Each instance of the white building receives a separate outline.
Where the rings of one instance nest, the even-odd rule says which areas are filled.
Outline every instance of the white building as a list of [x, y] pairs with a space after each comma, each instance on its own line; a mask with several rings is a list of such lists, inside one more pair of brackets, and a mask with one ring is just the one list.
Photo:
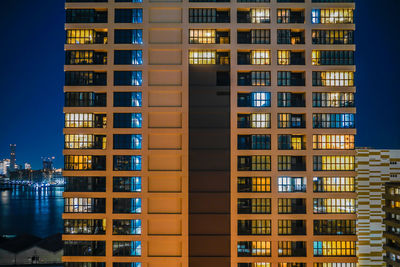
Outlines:
[[383, 245], [385, 241], [383, 234], [385, 230], [383, 222], [386, 213], [382, 209], [385, 204], [383, 196], [385, 192], [384, 184], [387, 182], [393, 182], [400, 181], [400, 150], [358, 149], [356, 158], [357, 174], [357, 184], [356, 188], [358, 197], [358, 216], [357, 223], [358, 247], [359, 267], [364, 267], [385, 266]]

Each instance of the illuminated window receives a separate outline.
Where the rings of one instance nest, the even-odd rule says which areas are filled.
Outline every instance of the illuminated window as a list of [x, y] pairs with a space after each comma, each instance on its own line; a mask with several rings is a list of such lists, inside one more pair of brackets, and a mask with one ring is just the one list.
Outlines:
[[271, 255], [271, 242], [267, 241], [239, 241], [238, 244], [238, 257], [270, 257]]
[[141, 107], [142, 105], [142, 92], [114, 92], [114, 107]]
[[313, 267], [355, 267], [358, 265], [355, 263], [314, 263]]
[[142, 231], [141, 230], [141, 220], [113, 220], [113, 235], [141, 235]]
[[306, 214], [306, 203], [305, 199], [299, 198], [279, 198], [278, 201], [278, 213], [281, 214]]
[[306, 235], [306, 221], [304, 220], [278, 220], [278, 235]]
[[107, 32], [102, 32], [90, 29], [71, 29], [66, 31], [66, 44], [107, 44]]
[[314, 167], [314, 171], [351, 171], [355, 170], [354, 157], [355, 156], [314, 156], [314, 162], [313, 160]]
[[142, 211], [142, 202], [140, 198], [113, 198], [113, 213], [116, 214], [140, 214]]
[[142, 114], [140, 113], [114, 113], [114, 123], [113, 127], [116, 128], [141, 128], [142, 126]]
[[356, 200], [354, 199], [344, 199], [324, 198], [314, 198], [313, 203], [314, 201], [313, 210], [314, 214], [351, 214], [355, 213], [356, 208], [355, 205]]
[[306, 148], [305, 140], [305, 136], [299, 135], [278, 135], [278, 149], [281, 150], [302, 150]]
[[66, 65], [103, 65], [107, 64], [107, 52], [100, 52], [88, 50], [76, 50], [72, 51], [66, 51]]
[[313, 184], [314, 192], [354, 192], [355, 190], [355, 178], [353, 177], [314, 177], [313, 180]]
[[114, 64], [117, 65], [142, 65], [143, 63], [142, 54], [142, 50], [115, 50], [114, 53]]
[[313, 50], [312, 53], [312, 65], [354, 65], [354, 51], [334, 50]]
[[141, 256], [141, 241], [113, 241], [113, 256]]
[[114, 85], [117, 86], [141, 86], [143, 81], [142, 78], [142, 71], [114, 71]]
[[114, 134], [113, 137], [113, 149], [141, 149], [142, 147], [142, 135], [140, 134]]
[[255, 113], [251, 114], [251, 128], [270, 128], [270, 114], [265, 113], [261, 114], [261, 113], [254, 114]]
[[356, 220], [314, 220], [314, 235], [356, 235]]
[[306, 178], [302, 177], [292, 177], [280, 176], [282, 177], [278, 177], [278, 192], [306, 192]]
[[252, 9], [251, 10], [251, 23], [269, 23], [270, 21], [270, 9], [266, 8], [254, 8]]
[[312, 30], [312, 43], [315, 44], [327, 45], [342, 44], [354, 44], [354, 30]]
[[315, 92], [317, 93], [313, 93], [313, 107], [354, 107], [354, 93], [332, 92], [327, 93], [323, 92]]
[[106, 136], [104, 135], [99, 135], [77, 134], [67, 134], [65, 135], [64, 136], [64, 148], [67, 149], [106, 149]]
[[268, 92], [252, 92], [251, 95], [251, 99], [252, 107], [270, 107], [271, 103], [271, 94]]
[[67, 213], [105, 213], [105, 198], [64, 198], [64, 212]]
[[270, 114], [268, 113], [254, 113], [250, 114], [238, 114], [238, 128], [270, 128]]
[[278, 267], [306, 267], [306, 263], [278, 263]]
[[291, 54], [290, 50], [278, 50], [278, 65], [289, 65], [290, 63], [290, 54]]
[[354, 135], [313, 135], [313, 149], [326, 150], [349, 150], [354, 149]]
[[238, 220], [238, 235], [271, 235], [271, 220]]
[[106, 219], [68, 219], [64, 220], [64, 234], [74, 234], [83, 235], [87, 234], [92, 235], [105, 235], [106, 227]]
[[343, 113], [320, 113], [316, 114], [313, 114], [313, 128], [318, 129], [324, 128], [328, 129], [339, 128], [355, 128], [355, 114]]
[[313, 86], [338, 86], [347, 87], [354, 86], [354, 72], [342, 71], [327, 71], [321, 72], [317, 71], [317, 72], [313, 71], [312, 73], [313, 77]]
[[214, 50], [193, 50], [189, 51], [189, 64], [216, 64], [216, 51]]
[[268, 65], [271, 63], [270, 60], [270, 51], [268, 50], [252, 50], [251, 53], [251, 64], [254, 65]]
[[143, 21], [143, 10], [140, 8], [136, 8], [134, 9], [115, 9], [115, 23], [142, 23]]
[[[340, 256], [344, 256], [355, 257], [356, 255], [356, 242], [354, 241], [314, 241], [313, 245], [314, 249], [314, 256], [335, 257]], [[321, 265], [324, 266], [329, 266], [329, 265]], [[330, 266], [334, 266], [335, 265], [331, 265]], [[341, 265], [337, 265], [335, 266], [339, 266]]]
[[65, 116], [65, 128], [105, 128], [106, 126], [106, 115], [104, 114], [79, 113], [66, 113]]
[[269, 156], [263, 156], [259, 155], [261, 156], [239, 156], [238, 159], [238, 170], [241, 171], [267, 171], [271, 170], [271, 157]]
[[64, 169], [67, 170], [77, 170], [75, 171], [82, 170], [105, 170], [106, 164], [106, 157], [104, 156], [92, 156], [84, 155], [80, 156], [70, 155], [65, 155], [64, 158]]
[[142, 187], [141, 182], [141, 177], [113, 177], [113, 192], [141, 192]]
[[238, 214], [270, 214], [271, 212], [271, 199], [267, 198], [239, 198], [238, 201]]
[[280, 113], [279, 113], [278, 116], [278, 128], [305, 128], [305, 115], [303, 114]]
[[189, 32], [189, 43], [194, 44], [215, 44], [216, 42], [216, 30], [208, 29], [190, 29]]
[[238, 192], [271, 192], [271, 178], [269, 177], [238, 177]]
[[[263, 262], [255, 262], [251, 263], [238, 263], [237, 267], [271, 267], [271, 263]], [[244, 0], [238, 0], [238, 2], [247, 2]], [[249, 2], [251, 1], [246, 1]]]
[[113, 159], [113, 170], [116, 171], [140, 171], [142, 167], [141, 165], [142, 163], [142, 156], [135, 156], [115, 155]]
[[141, 29], [116, 29], [115, 32], [115, 44], [143, 44], [143, 30]]
[[312, 12], [312, 23], [315, 24], [348, 24], [354, 23], [353, 20], [354, 18], [353, 13], [353, 9], [313, 9]]
[[296, 241], [278, 241], [278, 256], [281, 257], [294, 257], [292, 256], [301, 257], [305, 257], [306, 255], [306, 242], [300, 241], [294, 242]]

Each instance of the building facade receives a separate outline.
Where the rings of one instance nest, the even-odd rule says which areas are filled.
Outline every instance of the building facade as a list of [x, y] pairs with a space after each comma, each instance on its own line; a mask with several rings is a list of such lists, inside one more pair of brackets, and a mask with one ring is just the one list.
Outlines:
[[[389, 249], [384, 250], [385, 240], [396, 235], [396, 231], [391, 231], [391, 226], [395, 228], [398, 224], [398, 219], [396, 215], [398, 212], [395, 203], [397, 192], [391, 191], [392, 186], [391, 183], [400, 182], [400, 150], [358, 149], [356, 158], [357, 172], [357, 190], [358, 197], [357, 201], [358, 205], [357, 231], [358, 239], [358, 247], [359, 267], [380, 266], [386, 266], [384, 259], [385, 255], [388, 260], [399, 261]], [[389, 183], [386, 189], [384, 185]]]
[[350, 0], [148, 0], [66, 0], [65, 125], [64, 175], [66, 180], [64, 223], [64, 261], [67, 266], [164, 267], [356, 267], [355, 133], [354, 80], [354, 1]]

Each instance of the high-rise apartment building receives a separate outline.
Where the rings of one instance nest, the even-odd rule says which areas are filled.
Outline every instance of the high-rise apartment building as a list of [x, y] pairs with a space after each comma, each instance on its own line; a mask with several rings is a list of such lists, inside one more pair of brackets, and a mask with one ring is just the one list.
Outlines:
[[66, 0], [65, 126], [64, 175], [67, 183], [65, 192], [64, 233], [65, 247], [63, 260], [67, 266], [148, 267], [356, 267], [356, 239], [354, 137], [355, 133], [354, 80], [354, 0], [229, 0]]
[[400, 150], [361, 149], [357, 149], [356, 164], [357, 176], [356, 190], [358, 195], [358, 210], [357, 227], [359, 267], [388, 266], [395, 266], [400, 264], [400, 254], [399, 243], [395, 240], [400, 240], [400, 217], [399, 206], [400, 208], [398, 185], [396, 183], [400, 182]]

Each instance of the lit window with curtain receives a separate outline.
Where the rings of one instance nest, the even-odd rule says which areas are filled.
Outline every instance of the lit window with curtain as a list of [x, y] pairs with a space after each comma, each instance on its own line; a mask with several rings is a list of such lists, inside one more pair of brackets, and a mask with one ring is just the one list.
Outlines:
[[350, 24], [354, 23], [354, 18], [353, 9], [336, 9], [330, 8], [332, 9], [313, 9], [311, 15], [311, 19], [313, 24]]
[[252, 107], [270, 107], [271, 105], [271, 96], [270, 92], [252, 92], [251, 95]]
[[251, 64], [254, 65], [269, 65], [271, 64], [270, 55], [270, 50], [252, 50], [251, 53]]
[[214, 50], [190, 50], [189, 53], [189, 64], [216, 64], [216, 51]]
[[314, 252], [314, 256], [317, 257], [355, 257], [356, 255], [356, 242], [354, 241], [315, 241], [313, 242]]
[[313, 159], [314, 171], [354, 171], [355, 169], [355, 157], [353, 156], [314, 156]]
[[252, 23], [270, 23], [270, 9], [268, 8], [253, 8], [250, 10], [251, 22]]

